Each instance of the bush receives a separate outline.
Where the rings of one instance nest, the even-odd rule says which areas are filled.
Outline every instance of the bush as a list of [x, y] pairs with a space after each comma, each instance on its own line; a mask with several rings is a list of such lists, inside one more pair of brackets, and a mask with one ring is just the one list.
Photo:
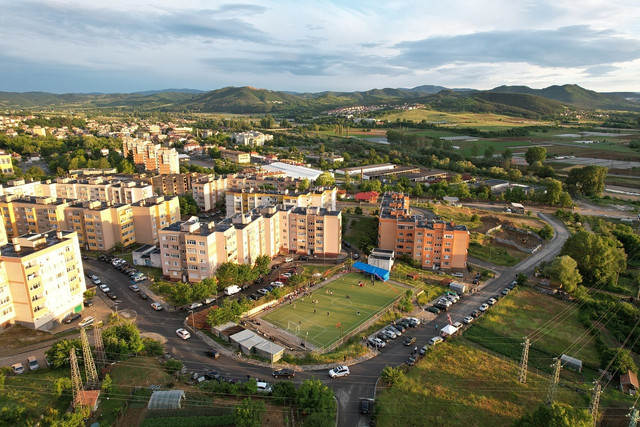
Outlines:
[[170, 359], [166, 361], [164, 365], [168, 372], [172, 373], [180, 371], [182, 369], [184, 365], [182, 361], [175, 359]]
[[158, 341], [148, 337], [144, 337], [143, 340], [144, 350], [147, 356], [160, 356], [164, 354], [164, 348], [162, 344]]

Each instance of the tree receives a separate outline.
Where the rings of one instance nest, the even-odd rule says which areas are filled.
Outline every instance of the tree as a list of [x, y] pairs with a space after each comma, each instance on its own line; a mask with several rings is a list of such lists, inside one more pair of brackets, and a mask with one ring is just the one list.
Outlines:
[[331, 173], [329, 172], [324, 172], [316, 179], [315, 184], [317, 186], [331, 186], [335, 184], [335, 179]]
[[272, 116], [268, 115], [264, 116], [266, 117], [261, 118], [260, 123], [261, 127], [266, 129], [270, 129], [274, 127], [275, 125], [275, 120]]
[[335, 412], [335, 403], [333, 391], [319, 380], [314, 378], [305, 380], [299, 388], [296, 399], [297, 406], [303, 414], [321, 413], [329, 417], [333, 417]]
[[492, 158], [495, 153], [495, 148], [492, 144], [485, 149], [484, 156], [487, 158]]
[[270, 271], [269, 264], [270, 266], [270, 259], [268, 255], [262, 255], [257, 257], [255, 262], [254, 267], [259, 275], [265, 275], [269, 273]]
[[520, 273], [516, 276], [516, 281], [519, 286], [524, 286], [527, 284], [528, 280], [528, 278], [526, 274]]
[[47, 358], [50, 362], [53, 367], [58, 368], [65, 366], [69, 366], [69, 360], [70, 352], [71, 348], [75, 348], [76, 352], [81, 351], [82, 347], [79, 339], [72, 340], [62, 340], [55, 342], [49, 350], [47, 350], [46, 355]]
[[635, 259], [640, 258], [640, 254], [637, 250], [640, 246], [640, 235], [636, 234], [632, 228], [626, 225], [622, 224], [618, 224], [610, 232], [621, 242], [628, 257]]
[[604, 179], [607, 173], [607, 168], [603, 166], [590, 165], [582, 168], [575, 168], [570, 171], [566, 181], [567, 186], [572, 193], [578, 193], [587, 196], [600, 196], [604, 189]]
[[304, 178], [303, 181], [302, 179], [298, 185], [298, 189], [301, 191], [307, 190], [309, 188], [310, 184], [310, 182], [308, 178]]
[[396, 386], [401, 384], [405, 381], [406, 377], [404, 373], [400, 367], [393, 367], [387, 365], [381, 373], [381, 379], [389, 385], [392, 386]]
[[193, 215], [197, 215], [200, 210], [194, 198], [190, 194], [186, 194], [183, 196], [179, 196], [180, 214], [183, 216]]
[[561, 284], [567, 292], [573, 292], [578, 284], [582, 282], [582, 277], [577, 267], [577, 263], [574, 259], [567, 255], [564, 255], [556, 258], [545, 266], [542, 272], [553, 281]]
[[137, 326], [132, 322], [125, 321], [105, 329], [102, 334], [106, 353], [113, 359], [125, 359], [131, 355], [135, 355], [144, 349], [144, 345]]
[[578, 269], [584, 281], [593, 285], [603, 283], [613, 283], [619, 273], [626, 269], [626, 255], [619, 241], [613, 237], [603, 236], [585, 231], [579, 231], [568, 238], [563, 247], [561, 255], [568, 255], [576, 261]]
[[290, 405], [294, 403], [297, 391], [295, 385], [292, 381], [279, 381], [272, 385], [272, 395], [276, 403], [283, 405]]
[[238, 264], [230, 262], [226, 262], [221, 264], [216, 272], [216, 277], [220, 287], [225, 288], [232, 285], [240, 283], [239, 278], [238, 268]]
[[291, 128], [294, 126], [286, 119], [282, 119], [282, 121], [280, 123], [280, 127], [285, 128]]
[[542, 402], [533, 412], [525, 414], [513, 424], [517, 427], [538, 427], [542, 426], [565, 427], [589, 427], [593, 425], [593, 419], [591, 415], [586, 409], [574, 408], [564, 404], [554, 403], [549, 406]]
[[108, 396], [112, 391], [113, 389], [113, 382], [109, 374], [106, 374], [102, 382], [101, 389], [104, 394]]
[[526, 162], [530, 165], [537, 161], [543, 163], [546, 159], [547, 155], [547, 151], [545, 147], [530, 147], [525, 153], [525, 158]]
[[554, 235], [554, 231], [552, 227], [549, 224], [545, 223], [543, 227], [538, 230], [538, 235], [542, 238], [546, 240], [550, 240], [553, 236]]
[[506, 167], [508, 167], [510, 165], [512, 157], [513, 157], [513, 151], [509, 148], [508, 148], [503, 151], [502, 156], [505, 166]]
[[620, 375], [631, 371], [637, 374], [638, 369], [629, 351], [621, 348], [606, 348], [600, 351], [600, 363], [602, 369], [607, 369], [611, 374], [616, 372]]
[[357, 215], [363, 215], [363, 210], [360, 206], [356, 206], [354, 209], [354, 213]]
[[265, 411], [265, 405], [263, 401], [258, 400], [254, 400], [248, 397], [243, 400], [241, 404], [237, 405], [235, 409], [235, 418], [236, 426], [241, 427], [260, 427], [262, 424], [262, 415]]
[[85, 299], [89, 299], [93, 298], [96, 294], [96, 290], [94, 289], [89, 289], [83, 293], [83, 298]]

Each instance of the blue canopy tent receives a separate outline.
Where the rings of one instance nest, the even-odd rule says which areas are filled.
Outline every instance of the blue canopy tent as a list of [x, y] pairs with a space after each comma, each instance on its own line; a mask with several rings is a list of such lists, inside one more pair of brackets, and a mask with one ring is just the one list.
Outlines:
[[358, 261], [353, 264], [353, 267], [366, 273], [372, 274], [379, 280], [383, 281], [387, 281], [390, 275], [388, 270], [377, 267]]

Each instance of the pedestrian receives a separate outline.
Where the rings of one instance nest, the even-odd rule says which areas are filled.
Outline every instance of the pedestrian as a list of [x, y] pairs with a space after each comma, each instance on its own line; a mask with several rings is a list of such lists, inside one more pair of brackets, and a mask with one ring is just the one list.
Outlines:
[[345, 355], [343, 360], [346, 364], [346, 359], [347, 359], [346, 355]]
[[327, 316], [331, 315], [330, 314], [328, 310], [327, 312]]
[[357, 316], [360, 316], [360, 310], [357, 310]]
[[438, 325], [436, 323], [435, 325], [435, 329], [437, 330], [438, 329]]
[[415, 346], [414, 349], [414, 354], [417, 354], [418, 350], [417, 346]]
[[314, 314], [316, 314], [316, 309], [314, 309]]
[[[293, 308], [295, 309], [296, 308], [296, 304], [293, 304]], [[436, 328], [437, 330], [437, 327]]]

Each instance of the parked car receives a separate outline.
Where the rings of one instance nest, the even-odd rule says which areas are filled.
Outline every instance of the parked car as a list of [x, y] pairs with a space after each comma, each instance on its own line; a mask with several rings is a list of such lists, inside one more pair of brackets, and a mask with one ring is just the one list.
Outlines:
[[293, 378], [295, 375], [295, 371], [294, 371], [290, 369], [281, 369], [279, 370], [273, 371], [272, 375], [276, 378], [284, 377], [285, 378]]
[[102, 283], [99, 277], [95, 275], [94, 274], [91, 278], [92, 282], [96, 285], [100, 285]]
[[257, 381], [257, 389], [258, 393], [266, 394], [270, 394], [272, 392], [272, 388], [270, 384], [268, 383], [259, 381], [258, 383]]
[[255, 281], [254, 279], [254, 284], [260, 284], [264, 282], [264, 278], [262, 277], [258, 277]]
[[389, 331], [393, 333], [394, 333], [398, 336], [401, 336], [402, 334], [402, 330], [401, 330], [397, 327], [393, 325], [391, 325], [384, 329], [390, 330]]
[[463, 278], [464, 276], [464, 274], [460, 272], [455, 272], [450, 275], [457, 278]]
[[432, 337], [429, 341], [429, 345], [432, 346], [434, 346], [438, 344], [443, 342], [443, 338], [438, 336], [434, 337]]
[[396, 339], [398, 335], [398, 334], [389, 328], [385, 328], [382, 332], [382, 333], [386, 333], [388, 335], [393, 339]]
[[163, 307], [160, 303], [156, 302], [152, 302], [151, 305], [152, 308], [157, 311], [161, 311], [163, 308]]
[[415, 364], [417, 360], [415, 356], [409, 356], [407, 360], [405, 362], [406, 365], [411, 366], [415, 365]]
[[441, 309], [434, 305], [434, 306], [429, 307], [425, 309], [427, 311], [435, 314], [439, 314], [441, 311]]
[[477, 309], [483, 312], [487, 310], [489, 307], [489, 305], [485, 303], [486, 304], [483, 304]]
[[143, 299], [141, 300], [146, 300], [148, 299], [148, 295], [144, 292], [140, 291], [138, 294], [139, 298]]
[[494, 298], [489, 298], [489, 301], [488, 299], [487, 304], [491, 305], [492, 306], [498, 301]]
[[373, 399], [361, 399], [360, 404], [360, 413], [363, 414], [368, 414], [372, 412], [373, 412], [373, 407], [374, 403]]
[[469, 324], [473, 322], [474, 318], [475, 317], [469, 316], [468, 316], [464, 318], [463, 321], [464, 324]]
[[29, 356], [27, 359], [27, 364], [30, 371], [37, 370], [39, 367], [39, 365], [36, 357], [34, 356]]
[[301, 261], [308, 261], [309, 259], [309, 257], [307, 256], [300, 256], [299, 259]]
[[64, 318], [63, 322], [66, 324], [69, 324], [81, 318], [81, 315], [78, 313], [73, 313], [75, 314], [70, 314]]
[[409, 328], [410, 326], [409, 322], [405, 319], [402, 319], [398, 321], [395, 323], [404, 326], [405, 328]]
[[190, 338], [190, 334], [187, 330], [183, 328], [180, 328], [176, 330], [176, 334], [182, 339], [185, 340]]
[[439, 303], [437, 303], [432, 306], [440, 310], [441, 311], [447, 311], [449, 307], [447, 305]]
[[23, 363], [16, 363], [12, 365], [12, 367], [13, 373], [17, 375], [21, 374], [24, 372], [24, 368], [22, 364]]
[[474, 310], [471, 315], [472, 315], [473, 318], [477, 318], [482, 315], [483, 312], [479, 310]]
[[379, 338], [375, 337], [376, 338], [370, 338], [369, 341], [372, 346], [376, 347], [383, 348], [386, 346], [386, 342], [383, 340]]
[[411, 324], [416, 325], [412, 327], [416, 327], [420, 325], [421, 323], [420, 319], [413, 317], [407, 317], [407, 319]]
[[89, 316], [85, 318], [77, 325], [81, 328], [85, 327], [94, 323], [94, 319], [95, 320], [93, 316]]
[[100, 286], [99, 284], [99, 288], [105, 293], [106, 293], [110, 292], [110, 288], [105, 284], [101, 284]]
[[283, 283], [279, 281], [273, 281], [275, 282], [271, 282], [270, 285], [274, 287], [278, 287], [279, 288], [284, 286], [284, 283]]
[[213, 349], [209, 350], [206, 350], [204, 353], [205, 355], [214, 359], [216, 359], [218, 358], [220, 354], [217, 350]]
[[110, 299], [115, 300], [117, 299], [117, 297], [115, 293], [111, 291], [106, 293], [108, 294], [107, 295]]
[[456, 322], [451, 325], [454, 326], [455, 328], [459, 328], [458, 329], [462, 327], [464, 325], [460, 322]]
[[211, 371], [208, 371], [203, 374], [206, 379], [211, 380], [219, 380], [224, 377], [221, 373], [213, 370], [209, 370]]
[[349, 368], [346, 366], [337, 366], [329, 371], [329, 375], [332, 379], [333, 378], [348, 376], [350, 373]]
[[269, 292], [266, 288], [262, 288], [257, 291], [257, 292], [262, 295], [264, 296], [265, 295], [269, 293]]
[[376, 337], [377, 338], [386, 343], [387, 341], [391, 340], [390, 336], [381, 332], [377, 334]]
[[292, 273], [288, 272], [286, 272], [282, 274], [282, 277], [288, 278], [292, 276]]
[[507, 287], [505, 288], [504, 288], [502, 292], [501, 291], [502, 295], [506, 295], [512, 290]]
[[132, 280], [137, 283], [137, 282], [141, 282], [147, 279], [146, 278], [144, 275], [137, 275], [139, 276], [134, 276]]
[[404, 345], [407, 346], [413, 345], [415, 343], [416, 339], [416, 337], [406, 337], [404, 341]]
[[401, 332], [404, 332], [407, 328], [401, 324], [396, 322], [395, 324], [391, 324], [394, 328]]
[[135, 292], [139, 292], [140, 291], [140, 287], [139, 289], [138, 285], [133, 284], [129, 286], [129, 289]]
[[429, 347], [428, 345], [424, 345], [419, 351], [419, 352], [421, 355], [425, 355]]
[[83, 303], [85, 307], [90, 307], [94, 305], [94, 302], [91, 300], [84, 300], [84, 302]]
[[195, 303], [191, 303], [188, 307], [188, 309], [193, 310], [197, 308], [201, 307], [204, 305], [200, 302], [193, 302]]

